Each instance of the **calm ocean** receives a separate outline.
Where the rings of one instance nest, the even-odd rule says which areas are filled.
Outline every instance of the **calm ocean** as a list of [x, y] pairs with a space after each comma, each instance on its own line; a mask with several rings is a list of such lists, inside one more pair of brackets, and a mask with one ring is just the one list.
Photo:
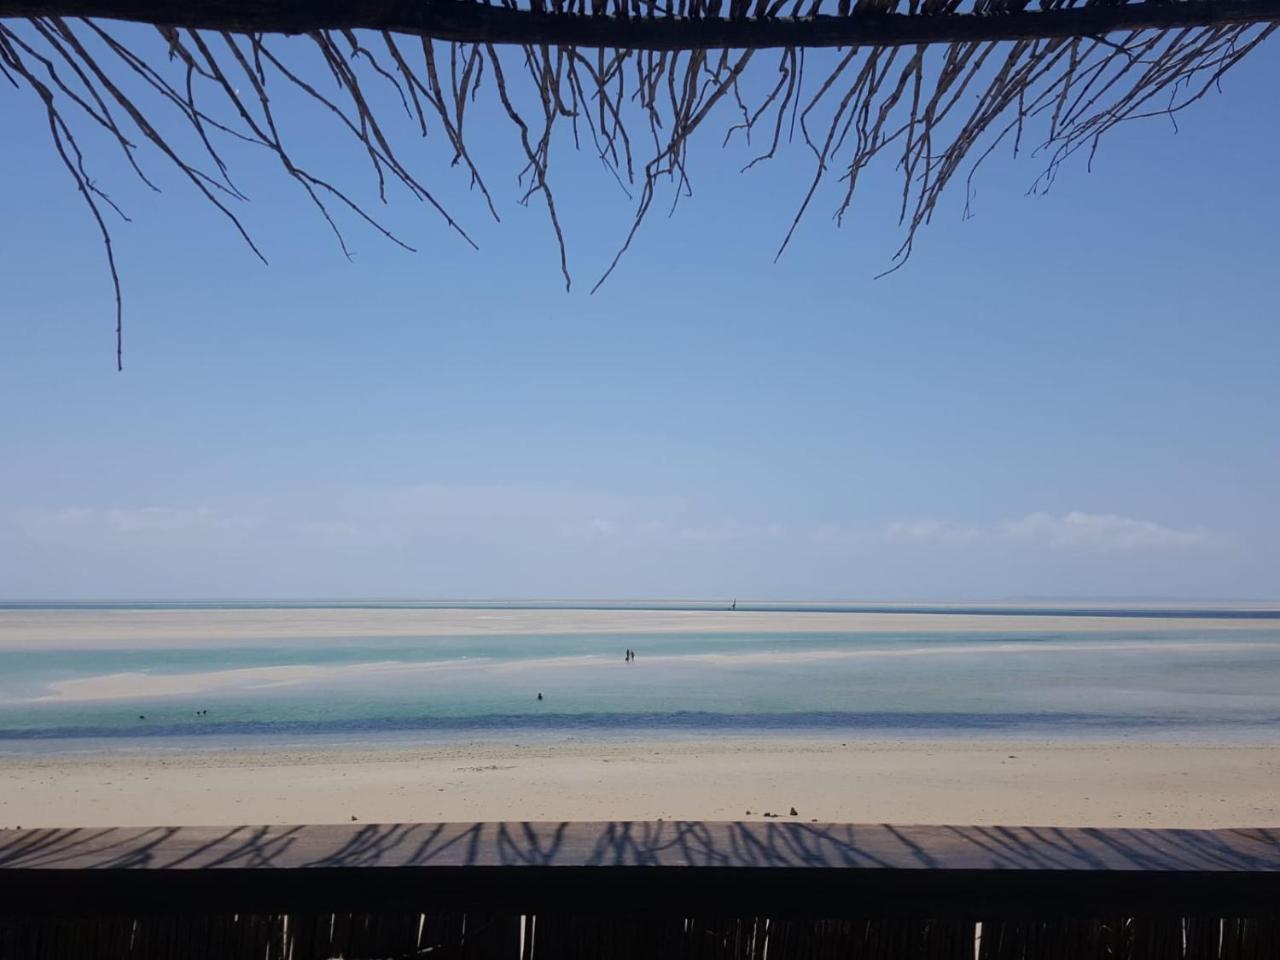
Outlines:
[[[160, 749], [249, 744], [593, 737], [709, 736], [791, 733], [873, 738], [926, 737], [1136, 738], [1254, 742], [1280, 738], [1280, 618], [1275, 611], [1106, 609], [1116, 628], [1071, 629], [1070, 618], [1103, 612], [1083, 609], [931, 608], [930, 629], [909, 631], [623, 632], [471, 633], [464, 635], [361, 633], [361, 625], [387, 611], [500, 611], [569, 609], [555, 604], [209, 604], [0, 604], [0, 752], [47, 752], [89, 748]], [[163, 613], [170, 635], [133, 646], [113, 622], [152, 611]], [[236, 618], [234, 644], [207, 638], [195, 629], [213, 615]], [[919, 607], [774, 606], [779, 611], [919, 612]], [[1025, 626], [1028, 614], [1044, 615], [1045, 630], [1002, 627], [1011, 613]], [[589, 609], [640, 610], [654, 605], [596, 605]], [[306, 625], [319, 616], [327, 625], [323, 637]], [[660, 606], [664, 610], [697, 610], [698, 604]], [[990, 629], [971, 629], [975, 613]], [[634, 663], [623, 662], [628, 647], [638, 653]], [[269, 615], [271, 630], [254, 626]]]

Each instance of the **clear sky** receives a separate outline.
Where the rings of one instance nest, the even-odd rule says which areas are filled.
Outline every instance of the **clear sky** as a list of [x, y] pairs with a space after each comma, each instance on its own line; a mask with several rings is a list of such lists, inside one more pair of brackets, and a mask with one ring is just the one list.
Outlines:
[[[781, 262], [771, 262], [812, 169], [802, 146], [739, 177], [746, 150], [718, 147], [728, 113], [694, 146], [694, 193], [669, 220], [657, 210], [612, 279], [594, 296], [587, 292], [627, 229], [631, 203], [595, 162], [558, 143], [556, 176], [576, 283], [566, 294], [543, 208], [519, 206], [514, 134], [482, 103], [468, 121], [503, 222], [495, 225], [435, 139], [406, 145], [424, 179], [478, 239], [479, 253], [460, 242], [426, 209], [397, 193], [384, 215], [420, 250], [409, 255], [350, 222], [354, 262], [344, 260], [317, 214], [266, 159], [234, 149], [245, 219], [272, 263], [264, 268], [218, 217], [152, 157], [164, 194], [143, 189], [104, 143], [86, 134], [97, 177], [134, 219], [114, 229], [127, 298], [126, 371], [115, 373], [110, 289], [96, 232], [55, 156], [35, 97], [0, 83], [6, 139], [0, 154], [0, 598], [391, 597], [716, 597], [942, 599], [1030, 597], [1280, 598], [1280, 196], [1276, 176], [1280, 42], [1273, 39], [1181, 120], [1131, 123], [1106, 140], [1091, 172], [1073, 162], [1047, 197], [1025, 196], [1042, 162], [1001, 150], [980, 173], [973, 219], [962, 220], [960, 191], [946, 199], [906, 268], [877, 281], [898, 243], [893, 169], [872, 170], [843, 229], [830, 222], [839, 185], [824, 192]], [[302, 118], [293, 135], [368, 197], [368, 166], [324, 124]]]

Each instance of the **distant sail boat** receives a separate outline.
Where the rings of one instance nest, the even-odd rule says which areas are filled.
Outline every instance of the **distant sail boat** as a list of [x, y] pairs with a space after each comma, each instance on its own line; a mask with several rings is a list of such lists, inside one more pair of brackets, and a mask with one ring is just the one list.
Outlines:
[[736, 611], [736, 597], [732, 602], [731, 607], [731, 611]]

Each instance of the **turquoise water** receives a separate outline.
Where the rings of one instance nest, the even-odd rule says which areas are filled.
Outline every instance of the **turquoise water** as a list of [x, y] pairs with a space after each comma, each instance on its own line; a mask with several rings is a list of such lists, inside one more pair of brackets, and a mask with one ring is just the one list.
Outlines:
[[[1270, 738], [1280, 731], [1280, 622], [1226, 629], [1207, 619], [1191, 619], [1173, 629], [1073, 632], [948, 629], [948, 614], [937, 615], [937, 629], [916, 632], [576, 634], [369, 637], [238, 637], [235, 647], [175, 643], [160, 648], [62, 649], [9, 642], [0, 648], [0, 749], [55, 749], [70, 742], [103, 741], [116, 746], [240, 736], [260, 743], [291, 738], [402, 738], [699, 734], [818, 731], [846, 736], [928, 735], [1073, 737], [1166, 736], [1225, 740]], [[637, 650], [635, 663], [623, 662], [626, 648]], [[191, 607], [184, 615], [199, 619], [202, 608]]]

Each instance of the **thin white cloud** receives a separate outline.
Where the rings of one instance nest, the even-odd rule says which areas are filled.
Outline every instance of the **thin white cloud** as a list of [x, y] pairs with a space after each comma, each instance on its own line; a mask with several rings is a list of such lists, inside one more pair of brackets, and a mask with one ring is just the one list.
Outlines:
[[204, 531], [244, 529], [256, 523], [252, 517], [238, 512], [231, 512], [206, 506], [143, 506], [99, 508], [70, 507], [16, 511], [0, 519], [30, 532], [48, 532], [97, 531], [120, 535], [136, 535], [186, 533], [196, 533]]
[[[249, 502], [232, 505], [155, 506], [94, 508], [71, 507], [30, 511], [8, 519], [31, 532], [62, 533], [97, 531], [118, 537], [197, 536], [270, 529], [331, 539], [369, 536], [396, 539], [422, 533], [489, 534], [520, 527], [528, 537], [557, 537], [569, 541], [614, 540], [695, 544], [792, 541], [796, 531], [781, 523], [714, 519], [680, 522], [677, 517], [638, 516], [646, 506], [610, 498], [497, 487], [457, 488], [420, 486], [297, 502]], [[1198, 527], [1180, 528], [1130, 516], [1073, 511], [1058, 515], [1039, 511], [983, 525], [929, 517], [893, 521], [877, 529], [825, 524], [810, 528], [807, 539], [819, 545], [873, 547], [878, 544], [967, 547], [1020, 546], [1072, 550], [1181, 550], [1223, 543], [1225, 537]]]
[[777, 523], [750, 523], [733, 520], [681, 524], [664, 520], [593, 517], [587, 520], [565, 524], [560, 529], [561, 536], [567, 539], [588, 540], [612, 539], [648, 543], [717, 544], [734, 542], [779, 540], [787, 537], [787, 526]]
[[104, 511], [101, 515], [101, 522], [114, 531], [125, 534], [138, 533], [167, 533], [224, 528], [242, 526], [247, 522], [246, 518], [229, 515], [209, 507], [185, 507], [149, 506], [140, 508], [125, 509], [117, 508]]
[[573, 522], [564, 524], [560, 529], [560, 536], [571, 539], [595, 540], [615, 537], [619, 532], [620, 526], [616, 521], [600, 517], [595, 517], [583, 522]]
[[1267, 564], [1250, 561], [1249, 541], [1226, 534], [1109, 513], [1037, 512], [981, 524], [926, 517], [893, 522], [786, 524], [767, 518], [736, 518], [719, 514], [716, 507], [672, 499], [621, 497], [552, 488], [417, 486], [345, 489], [167, 505], [79, 505], [0, 509], [0, 596], [634, 596], [747, 594], [766, 596], [994, 596], [1014, 593], [1203, 595], [1248, 589], [1262, 595], [1270, 583]]
[[1181, 529], [1164, 526], [1149, 520], [1136, 519], [1112, 514], [1089, 514], [1076, 511], [1057, 517], [1044, 513], [1034, 513], [1010, 524], [1001, 533], [1012, 539], [1047, 543], [1052, 546], [1071, 547], [1092, 547], [1104, 549], [1149, 549], [1194, 547], [1206, 545], [1214, 538], [1204, 529]]
[[736, 521], [721, 522], [682, 526], [676, 534], [681, 541], [697, 543], [713, 543], [762, 540], [775, 540], [783, 538], [787, 531], [784, 525], [776, 523], [747, 523]]
[[1209, 545], [1221, 538], [1201, 528], [1173, 528], [1152, 521], [1111, 514], [1095, 514], [1074, 511], [1060, 515], [1038, 512], [988, 525], [964, 524], [946, 520], [922, 519], [890, 523], [885, 529], [885, 539], [897, 542], [958, 545], [989, 544], [1024, 545], [1068, 549], [1115, 550], [1151, 550], [1196, 548]]
[[961, 524], [944, 520], [923, 518], [919, 519], [891, 522], [885, 529], [885, 536], [887, 540], [914, 543], [929, 543], [966, 544], [989, 538], [992, 532], [977, 526]]

